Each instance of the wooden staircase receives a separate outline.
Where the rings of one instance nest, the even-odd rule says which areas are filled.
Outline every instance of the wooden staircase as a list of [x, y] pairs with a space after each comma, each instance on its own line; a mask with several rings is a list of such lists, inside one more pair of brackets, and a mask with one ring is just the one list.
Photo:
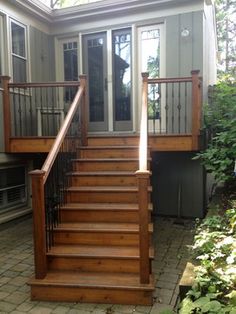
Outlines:
[[[72, 160], [73, 166], [73, 172], [68, 174], [71, 183], [66, 192], [66, 204], [60, 208], [60, 222], [53, 232], [53, 244], [46, 254], [47, 273], [44, 279], [34, 279], [30, 280], [32, 300], [62, 301], [131, 304], [152, 305], [152, 293], [154, 289], [154, 284], [151, 272], [149, 284], [140, 284], [140, 260], [138, 188], [137, 178], [134, 173], [138, 168], [138, 156], [137, 137], [131, 137], [128, 144], [126, 137], [109, 138], [94, 138], [90, 140], [88, 146], [79, 148], [77, 159]], [[149, 263], [151, 269], [151, 261], [154, 255], [151, 240], [153, 229], [151, 222], [151, 212], [152, 208], [150, 199], [151, 187], [149, 187], [149, 241], [150, 245], [149, 252]]]

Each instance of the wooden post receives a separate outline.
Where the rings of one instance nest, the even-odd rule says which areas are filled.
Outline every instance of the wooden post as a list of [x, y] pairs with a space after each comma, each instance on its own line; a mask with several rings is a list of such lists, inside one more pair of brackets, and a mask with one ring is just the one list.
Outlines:
[[191, 70], [192, 80], [192, 150], [198, 150], [199, 148], [199, 138], [201, 123], [201, 86], [199, 76], [200, 71], [198, 70], [193, 70], [192, 72]]
[[3, 89], [3, 109], [4, 129], [4, 136], [5, 148], [5, 152], [10, 152], [10, 146], [11, 128], [11, 121], [10, 102], [10, 96], [8, 84], [9, 84], [10, 78], [9, 76], [1, 76], [2, 85]]
[[138, 191], [139, 213], [139, 239], [140, 261], [140, 284], [149, 284], [150, 274], [149, 250], [149, 223], [148, 206], [149, 200], [148, 195], [148, 191], [150, 172], [148, 171], [137, 171], [136, 174], [138, 181]]
[[80, 86], [84, 88], [83, 98], [81, 106], [81, 122], [82, 144], [83, 146], [87, 146], [88, 144], [87, 131], [88, 133], [88, 92], [87, 79], [86, 75], [80, 75]]
[[148, 79], [149, 73], [147, 72], [143, 72], [142, 75], [143, 80], [142, 89], [142, 101], [141, 116], [140, 131], [140, 135], [139, 156], [139, 170], [142, 171], [146, 171], [147, 169], [147, 157], [148, 137]]
[[34, 245], [35, 272], [36, 279], [43, 279], [46, 275], [47, 271], [46, 250], [46, 231], [45, 214], [44, 191], [44, 185], [43, 183], [44, 179], [45, 171], [39, 170], [35, 170], [28, 173], [31, 175], [32, 183], [32, 196], [33, 218]]

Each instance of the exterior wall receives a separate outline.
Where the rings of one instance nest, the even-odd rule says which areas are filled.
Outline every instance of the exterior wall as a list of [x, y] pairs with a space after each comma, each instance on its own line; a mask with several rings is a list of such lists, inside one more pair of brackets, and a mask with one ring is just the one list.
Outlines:
[[[202, 10], [197, 12], [191, 12], [172, 16], [166, 17], [166, 77], [177, 77], [190, 76], [190, 70], [200, 70], [202, 76], [203, 64], [203, 14]], [[181, 32], [186, 28], [189, 32], [189, 36], [185, 37], [181, 37]]]
[[53, 38], [49, 35], [50, 31], [49, 24], [41, 22], [40, 20], [25, 12], [21, 8], [17, 7], [10, 3], [3, 0], [0, 0], [0, 15], [2, 16], [4, 29], [3, 28], [4, 44], [3, 58], [4, 62], [2, 72], [2, 74], [12, 76], [11, 56], [10, 51], [11, 44], [10, 39], [10, 19], [20, 23], [26, 27], [26, 37], [27, 63], [27, 70], [28, 74], [27, 79], [29, 81], [54, 80], [54, 74], [55, 70], [54, 61], [54, 45]]
[[32, 82], [40, 82], [55, 81], [55, 74], [54, 41], [53, 37], [41, 31], [34, 26], [30, 26], [30, 52], [31, 60], [30, 58], [31, 70], [31, 78]]
[[202, 218], [205, 214], [205, 176], [203, 168], [198, 161], [193, 161], [192, 158], [195, 155], [192, 153], [155, 153], [153, 157], [152, 182], [153, 180], [153, 194], [154, 214], [158, 215], [162, 215], [182, 217], [197, 217]]
[[[124, 27], [132, 27], [133, 41], [132, 61], [133, 67], [133, 80], [132, 84], [133, 104], [136, 104], [133, 111], [134, 123], [134, 131], [139, 129], [141, 101], [140, 87], [141, 85], [141, 71], [137, 66], [139, 62], [138, 39], [138, 29], [142, 26], [159, 24], [163, 26], [162, 41], [164, 41], [164, 51], [161, 62], [161, 77], [175, 77], [190, 76], [191, 70], [196, 69], [200, 70], [200, 75], [203, 75], [203, 15], [204, 7], [202, 1], [196, 1], [193, 3], [187, 3], [180, 5], [175, 4], [171, 9], [168, 5], [158, 6], [153, 5], [152, 10], [144, 8], [142, 12], [136, 10], [124, 12], [121, 19], [119, 15], [115, 16], [111, 19], [112, 14], [98, 17], [88, 21], [89, 17], [85, 18], [81, 18], [80, 23], [75, 20], [66, 21], [55, 24], [52, 28], [52, 33], [55, 34], [55, 39], [74, 37], [78, 38], [79, 46], [79, 71], [82, 75], [82, 57], [81, 36], [85, 34], [113, 29], [118, 29]], [[190, 134], [191, 130], [192, 113], [190, 106], [186, 109], [188, 125], [185, 127], [185, 111], [183, 103], [181, 111], [181, 130], [179, 130], [179, 120], [176, 118], [173, 126], [169, 124], [168, 131], [172, 133], [186, 132]], [[59, 48], [56, 48], [57, 70], [61, 61], [59, 55]], [[186, 28], [189, 32], [189, 37], [181, 37], [181, 31]], [[168, 112], [168, 121], [172, 120], [172, 113], [170, 109]], [[189, 88], [188, 97], [189, 104], [191, 101], [191, 91]], [[174, 114], [178, 118], [178, 109], [176, 106]], [[112, 108], [109, 111], [109, 116], [113, 117]], [[111, 120], [109, 130], [113, 130]], [[108, 77], [108, 84], [112, 83]]]
[[212, 25], [215, 25], [215, 16], [214, 7], [205, 5], [204, 13], [203, 18], [203, 48], [204, 46], [203, 55], [203, 77], [204, 81], [203, 88], [203, 98], [204, 102], [207, 101], [208, 86], [216, 83], [217, 72], [216, 71], [216, 67], [217, 59], [216, 61], [217, 47], [217, 43], [216, 28], [212, 27]]
[[[9, 2], [2, 0], [0, 0], [1, 31], [0, 35], [1, 59], [1, 72], [0, 74], [12, 76], [10, 46], [10, 18], [22, 24], [26, 27], [26, 45], [28, 58], [28, 81], [47, 81], [55, 79], [54, 52], [54, 40], [49, 34], [49, 27], [44, 23], [29, 14], [26, 13]], [[33, 169], [32, 156], [22, 158], [22, 156], [9, 154], [5, 154], [4, 141], [3, 111], [2, 94], [2, 89], [0, 84], [0, 169], [4, 170], [4, 171], [13, 167], [24, 166], [26, 175], [26, 200], [22, 203], [5, 205], [0, 207], [0, 223], [3, 223], [31, 212], [30, 185], [30, 179], [28, 175], [28, 172]], [[12, 126], [13, 131], [14, 133], [14, 126]]]

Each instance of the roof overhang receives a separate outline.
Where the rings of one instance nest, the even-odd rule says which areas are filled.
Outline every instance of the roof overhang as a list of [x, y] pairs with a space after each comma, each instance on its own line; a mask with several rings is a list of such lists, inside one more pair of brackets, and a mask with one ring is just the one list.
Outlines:
[[[151, 10], [160, 8], [165, 7], [174, 7], [178, 6], [192, 3], [196, 4], [196, 2], [204, 4], [204, 0], [129, 0], [105, 0], [66, 8], [60, 9], [52, 9], [48, 7], [40, 1], [36, 0], [8, 0], [12, 3], [43, 21], [49, 23], [71, 21], [81, 19], [86, 19], [105, 16], [109, 14], [113, 14], [120, 15], [123, 13], [131, 12], [133, 9], [136, 12], [146, 10]], [[208, 2], [213, 0], [205, 0]]]

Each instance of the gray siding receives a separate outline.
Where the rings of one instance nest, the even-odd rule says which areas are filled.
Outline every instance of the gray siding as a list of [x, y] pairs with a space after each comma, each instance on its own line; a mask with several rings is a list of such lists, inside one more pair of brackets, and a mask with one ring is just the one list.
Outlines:
[[203, 167], [201, 166], [199, 161], [192, 160], [194, 153], [155, 153], [153, 157], [153, 167], [152, 171], [153, 175], [152, 179], [153, 181], [153, 195], [154, 213], [160, 215], [166, 215], [186, 217], [203, 217], [205, 213], [205, 177]]
[[[202, 75], [203, 65], [203, 11], [193, 12], [166, 17], [166, 77], [183, 77], [190, 76], [191, 70], [200, 70], [200, 75]], [[173, 125], [171, 122], [167, 127], [167, 131], [171, 133], [182, 133], [191, 133], [192, 109], [190, 105], [191, 103], [191, 88], [188, 84], [187, 91], [187, 95], [186, 100], [184, 95], [185, 93], [183, 84], [181, 92], [180, 100], [178, 96], [174, 96], [174, 100], [171, 99], [171, 85], [169, 88], [169, 103], [167, 103], [168, 109], [167, 115], [168, 117], [168, 121], [173, 121]], [[182, 37], [180, 32], [184, 29], [188, 29], [190, 33], [188, 37]], [[175, 89], [179, 89], [177, 85]], [[186, 102], [188, 104], [185, 109]], [[180, 110], [178, 107], [180, 104]], [[176, 91], [177, 95], [178, 91]]]
[[[203, 62], [203, 12], [192, 12], [178, 15], [170, 16], [166, 18], [166, 77], [174, 77], [189, 76], [191, 70], [195, 69], [199, 69], [202, 74]], [[189, 36], [185, 38], [181, 36], [181, 31], [186, 27], [190, 32]]]
[[30, 29], [30, 48], [31, 78], [32, 82], [40, 82], [55, 81], [55, 73], [54, 40], [53, 36], [48, 35], [31, 26]]

